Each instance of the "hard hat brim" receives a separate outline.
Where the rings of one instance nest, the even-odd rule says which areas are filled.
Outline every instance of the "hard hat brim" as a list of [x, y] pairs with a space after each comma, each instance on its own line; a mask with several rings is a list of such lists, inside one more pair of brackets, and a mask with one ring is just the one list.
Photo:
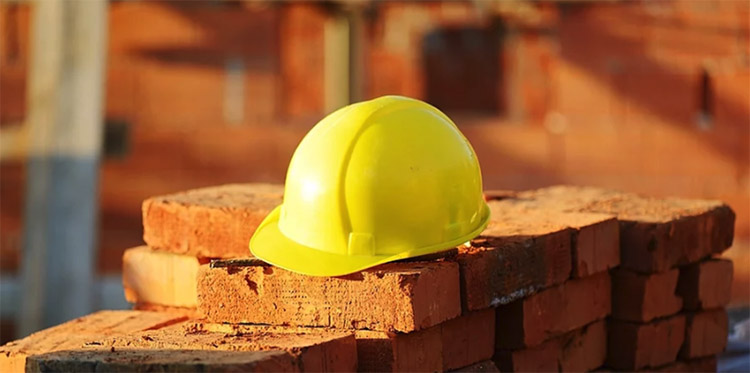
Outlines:
[[312, 276], [341, 276], [357, 272], [381, 264], [393, 261], [437, 252], [442, 248], [449, 249], [471, 240], [480, 234], [486, 227], [489, 221], [489, 208], [485, 204], [482, 218], [477, 228], [470, 233], [439, 245], [421, 248], [393, 255], [377, 256], [353, 255], [344, 255], [327, 252], [303, 245], [289, 238], [280, 231], [278, 224], [280, 216], [281, 206], [277, 206], [264, 220], [256, 230], [249, 243], [251, 253], [256, 257], [275, 266], [294, 272]]

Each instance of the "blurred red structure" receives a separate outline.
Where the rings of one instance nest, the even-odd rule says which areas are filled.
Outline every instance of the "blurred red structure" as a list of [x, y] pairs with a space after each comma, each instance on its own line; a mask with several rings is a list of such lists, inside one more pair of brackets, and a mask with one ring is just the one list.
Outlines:
[[[231, 182], [258, 181], [283, 182], [287, 163], [298, 141], [317, 120], [339, 104], [386, 94], [400, 94], [428, 100], [451, 115], [476, 147], [488, 188], [524, 189], [562, 183], [595, 185], [651, 194], [723, 199], [737, 211], [737, 248], [729, 252], [737, 260], [736, 275], [741, 283], [735, 299], [748, 301], [750, 211], [750, 5], [745, 1], [687, 1], [651, 2], [441, 2], [419, 3], [395, 2], [318, 3], [298, 2], [115, 2], [111, 3], [107, 79], [105, 157], [101, 167], [100, 272], [119, 272], [121, 251], [141, 243], [140, 202], [148, 196], [194, 187]], [[14, 131], [22, 144], [30, 6], [25, 3], [1, 3], [0, 8], [0, 88], [2, 95], [0, 122], [5, 135]], [[6, 148], [1, 162], [0, 269], [13, 272], [17, 267], [23, 207], [24, 160]]]

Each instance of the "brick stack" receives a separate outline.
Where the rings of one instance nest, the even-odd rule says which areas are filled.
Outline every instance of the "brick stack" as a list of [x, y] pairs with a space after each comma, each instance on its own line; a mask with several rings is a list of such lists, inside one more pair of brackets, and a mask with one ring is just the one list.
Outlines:
[[348, 276], [332, 278], [309, 277], [268, 266], [253, 260], [218, 261], [201, 267], [198, 277], [198, 309], [207, 321], [213, 323], [283, 325], [294, 327], [322, 327], [354, 331], [357, 342], [359, 371], [439, 371], [459, 369], [481, 363], [483, 367], [494, 366], [510, 370], [558, 369], [589, 370], [603, 366], [606, 355], [605, 318], [610, 314], [611, 300], [609, 269], [619, 265], [619, 224], [613, 215], [577, 212], [548, 212], [511, 206], [505, 201], [490, 201], [493, 221], [481, 237], [438, 260], [391, 263]]
[[608, 341], [607, 366], [612, 369], [629, 371], [645, 369], [653, 370], [678, 371], [716, 369], [716, 356], [727, 345], [728, 319], [724, 307], [729, 303], [732, 278], [732, 261], [714, 257], [731, 246], [735, 216], [731, 209], [720, 202], [668, 198], [662, 199], [646, 198], [631, 194], [608, 192], [590, 188], [554, 187], [519, 194], [518, 199], [531, 199], [543, 204], [549, 200], [563, 205], [562, 210], [614, 214], [620, 223], [621, 265], [612, 271], [612, 314], [608, 324]]
[[[601, 368], [631, 370], [654, 368], [664, 370], [716, 369], [714, 357], [726, 339], [726, 305], [731, 277], [731, 262], [713, 257], [731, 244], [733, 212], [716, 202], [648, 199], [620, 193], [580, 188], [551, 188], [521, 193], [488, 194], [493, 220], [480, 238], [439, 256], [391, 263], [342, 277], [310, 277], [283, 270], [249, 257], [247, 242], [262, 218], [281, 201], [281, 187], [266, 185], [228, 185], [149, 199], [143, 204], [145, 246], [131, 249], [124, 256], [125, 297], [139, 310], [90, 315], [1, 347], [0, 362], [4, 371], [35, 370], [47, 371], [96, 369], [254, 371], [587, 371]], [[39, 344], [39, 340], [66, 340], [61, 344]], [[132, 320], [122, 327], [118, 317]]]
[[148, 245], [127, 250], [123, 257], [123, 282], [126, 298], [137, 310], [164, 310], [177, 311], [190, 315], [196, 315], [197, 299], [196, 284], [199, 266], [213, 259], [241, 257], [248, 255], [247, 244], [255, 229], [269, 212], [282, 201], [283, 188], [278, 185], [263, 184], [241, 185], [234, 184], [195, 190], [147, 199], [142, 206], [144, 229], [144, 240]]
[[[562, 210], [556, 201], [536, 201], [530, 198], [523, 199], [509, 195], [488, 195], [493, 219], [482, 237], [510, 237], [514, 239], [531, 237], [535, 240], [546, 237], [552, 237], [553, 246], [546, 245], [540, 252], [551, 258], [541, 272], [550, 276], [551, 281], [537, 283], [522, 289], [520, 296], [506, 295], [494, 299], [490, 304], [499, 306], [496, 311], [496, 348], [494, 360], [501, 371], [589, 371], [600, 367], [605, 363], [607, 342], [606, 319], [611, 311], [611, 284], [608, 270], [620, 264], [619, 225], [614, 215], [608, 214]], [[522, 275], [532, 265], [538, 262], [538, 258], [530, 257], [511, 270]], [[495, 267], [506, 262], [505, 255], [499, 255]]]

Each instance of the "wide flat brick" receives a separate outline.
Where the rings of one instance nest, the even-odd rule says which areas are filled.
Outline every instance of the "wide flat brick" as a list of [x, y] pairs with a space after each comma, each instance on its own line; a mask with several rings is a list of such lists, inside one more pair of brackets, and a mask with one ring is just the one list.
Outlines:
[[467, 314], [426, 329], [409, 333], [399, 333], [362, 330], [356, 331], [359, 371], [443, 371], [463, 367], [492, 357], [494, 350], [494, 325], [495, 319], [494, 310], [487, 309], [482, 311], [474, 312]]
[[561, 207], [557, 205], [555, 199], [549, 199], [538, 201], [526, 198], [505, 198], [488, 202], [492, 213], [492, 219], [486, 235], [492, 232], [496, 234], [539, 234], [539, 228], [543, 228], [547, 231], [557, 231], [567, 228], [572, 228], [571, 237], [572, 277], [583, 277], [610, 269], [619, 265], [620, 261], [619, 234], [619, 224], [614, 215], [582, 212], [561, 212]]
[[462, 303], [465, 310], [479, 310], [511, 302], [545, 288], [564, 282], [570, 276], [571, 266], [570, 248], [571, 238], [571, 229], [549, 232], [530, 237], [509, 235], [497, 237], [500, 233], [484, 231], [487, 235], [474, 240], [471, 247], [459, 247], [459, 253], [455, 259], [460, 267], [461, 277]]
[[620, 222], [620, 235], [621, 267], [647, 273], [665, 271], [676, 266], [684, 265], [723, 251], [730, 247], [733, 240], [735, 215], [731, 208], [719, 201], [667, 198], [661, 199], [592, 188], [565, 186], [558, 186], [520, 193], [517, 197], [545, 201], [554, 200], [562, 211], [592, 212], [615, 215]]
[[500, 371], [496, 365], [492, 360], [486, 360], [469, 366], [450, 371], [453, 372], [476, 372], [499, 373]]
[[220, 258], [245, 257], [249, 255], [248, 242], [257, 227], [271, 210], [282, 202], [283, 187], [279, 185], [265, 184], [231, 184], [220, 186], [191, 190], [174, 194], [149, 198], [143, 202], [142, 208], [145, 242], [154, 249], [204, 258]]
[[691, 264], [680, 268], [680, 275], [678, 287], [678, 293], [683, 299], [684, 307], [689, 310], [706, 309], [722, 307], [726, 306], [730, 302], [733, 273], [733, 264], [731, 260], [714, 258]]
[[496, 331], [496, 349], [518, 349], [528, 346], [536, 346], [548, 339], [561, 335], [605, 317], [610, 314], [611, 304], [611, 287], [609, 273], [605, 272], [599, 274], [579, 279], [570, 280], [561, 285], [551, 288], [512, 303], [497, 308]]
[[140, 331], [159, 328], [183, 321], [187, 317], [180, 315], [138, 311], [100, 311], [30, 335], [25, 338], [8, 343], [0, 348], [0, 372], [24, 372], [27, 357], [50, 352], [78, 349], [99, 338], [110, 336], [119, 336]]
[[200, 265], [198, 258], [190, 256], [152, 250], [144, 245], [126, 250], [123, 256], [123, 284], [126, 300], [131, 303], [148, 303], [169, 306], [193, 308], [197, 307], [197, 294], [196, 290], [198, 269]]
[[27, 364], [28, 371], [37, 372], [202, 372], [300, 372], [299, 367], [296, 363], [293, 355], [285, 351], [272, 350], [266, 351], [176, 351], [154, 350], [100, 350], [62, 351], [38, 355], [30, 357]]
[[678, 372], [682, 373], [687, 372], [699, 372], [703, 373], [710, 372], [717, 372], [717, 360], [715, 356], [710, 357], [702, 358], [698, 359], [684, 360], [677, 361], [657, 368], [650, 368], [644, 371], [655, 372]]
[[573, 371], [590, 371], [603, 365], [607, 352], [607, 342], [606, 321], [600, 320], [558, 337], [553, 338], [537, 346], [529, 347], [517, 350], [498, 350], [494, 358], [497, 365], [504, 372], [562, 371], [566, 372]]
[[687, 314], [686, 319], [686, 334], [684, 343], [680, 353], [680, 358], [685, 359], [690, 359], [715, 355], [723, 351], [727, 344], [728, 330], [728, 316], [724, 308]]
[[459, 285], [459, 271], [456, 263], [442, 261], [424, 262], [390, 263], [344, 277], [315, 277], [302, 275], [274, 267], [259, 265], [234, 265], [238, 262], [220, 262], [201, 266], [198, 278], [199, 309], [208, 320], [215, 322], [242, 323], [257, 323], [275, 325], [314, 326], [408, 332], [427, 328], [457, 316], [461, 313]]
[[666, 319], [662, 319], [644, 324], [613, 320], [610, 320], [608, 327], [608, 347], [607, 366], [619, 370], [626, 370], [630, 371], [648, 367], [657, 367], [675, 361], [685, 338], [685, 315], [676, 315]]
[[272, 326], [207, 324], [199, 321], [188, 321], [155, 330], [150, 330], [112, 338], [102, 338], [93, 343], [98, 348], [120, 350], [139, 349], [176, 351], [183, 350], [206, 351], [248, 351], [281, 350], [291, 353], [300, 370], [317, 371], [354, 371], [357, 367], [356, 341], [351, 331], [337, 331], [315, 328], [276, 327]]
[[646, 322], [656, 318], [674, 314], [682, 310], [683, 301], [676, 293], [680, 271], [676, 268], [666, 272], [651, 274], [643, 274], [623, 269], [616, 269], [611, 271], [612, 281], [612, 317], [619, 320], [639, 322]]

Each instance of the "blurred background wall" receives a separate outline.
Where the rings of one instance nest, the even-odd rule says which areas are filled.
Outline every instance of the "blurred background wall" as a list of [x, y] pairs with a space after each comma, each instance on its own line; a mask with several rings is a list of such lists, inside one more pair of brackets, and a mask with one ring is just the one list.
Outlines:
[[[449, 114], [473, 144], [481, 162], [486, 189], [526, 189], [561, 183], [607, 187], [654, 195], [722, 199], [737, 212], [736, 245], [726, 254], [736, 260], [735, 303], [747, 303], [750, 295], [750, 6], [747, 1], [570, 1], [548, 2], [510, 1], [403, 2], [115, 1], [109, 3], [104, 136], [99, 181], [96, 273], [117, 280], [123, 250], [142, 243], [140, 202], [147, 197], [184, 189], [231, 182], [283, 182], [288, 161], [299, 140], [322, 116], [347, 103], [388, 94], [406, 95], [426, 100]], [[13, 337], [14, 308], [7, 305], [20, 295], [12, 280], [20, 267], [29, 136], [26, 118], [32, 4], [24, 1], [0, 2], [0, 280], [4, 280], [0, 332], [3, 341]]]

